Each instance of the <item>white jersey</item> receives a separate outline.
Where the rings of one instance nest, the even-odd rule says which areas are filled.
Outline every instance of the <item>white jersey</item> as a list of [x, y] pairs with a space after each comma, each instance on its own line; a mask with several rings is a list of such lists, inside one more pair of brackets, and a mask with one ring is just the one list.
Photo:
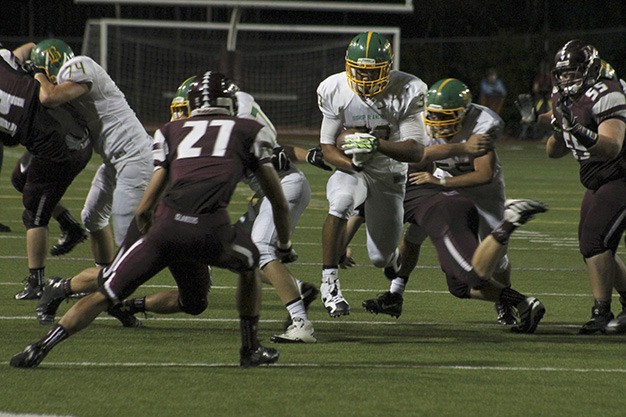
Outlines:
[[[277, 132], [274, 126], [270, 120], [255, 101], [253, 96], [243, 91], [239, 91], [236, 93], [237, 103], [237, 117], [251, 119], [256, 121], [269, 128], [273, 135], [276, 146], [280, 146], [276, 140]], [[261, 187], [253, 176], [245, 180], [252, 190], [259, 195], [263, 195]], [[281, 180], [288, 175], [300, 171], [296, 168], [294, 163], [291, 163], [289, 169], [277, 172]]]
[[71, 101], [70, 104], [76, 108], [86, 121], [91, 132], [94, 143], [94, 150], [101, 155], [105, 162], [122, 159], [127, 152], [131, 152], [130, 145], [134, 143], [139, 147], [146, 147], [149, 151], [151, 147], [151, 138], [145, 130], [133, 111], [128, 104], [124, 95], [103, 68], [92, 59], [86, 56], [78, 56], [64, 63], [59, 72], [57, 78], [59, 84], [69, 81], [89, 85], [89, 92]]
[[[459, 188], [457, 191], [471, 199], [477, 207], [481, 216], [487, 224], [481, 227], [480, 235], [484, 236], [502, 220], [505, 199], [503, 170], [496, 152], [492, 182], [480, 186]], [[454, 143], [465, 143], [473, 134], [482, 134], [493, 130], [497, 138], [501, 135], [505, 124], [498, 114], [487, 107], [471, 103], [462, 123], [461, 130], [450, 138], [430, 138], [430, 145]], [[474, 156], [464, 155], [449, 158], [435, 162], [437, 168], [433, 175], [438, 178], [457, 176], [474, 171]]]
[[[504, 123], [500, 116], [487, 107], [471, 103], [463, 121], [461, 129], [459, 132], [450, 138], [437, 138], [429, 137], [430, 143], [428, 145], [458, 143], [465, 143], [472, 135], [485, 133], [493, 129], [497, 138], [500, 136], [504, 127]], [[470, 155], [462, 155], [440, 160], [435, 162], [437, 169], [434, 175], [439, 178], [447, 176], [454, 176], [461, 175], [474, 170], [474, 157]], [[494, 176], [501, 175], [501, 166], [496, 153], [496, 164]]]
[[[364, 100], [350, 89], [345, 71], [330, 76], [321, 83], [317, 90], [319, 108], [326, 119], [340, 120], [344, 128], [366, 127], [369, 131], [378, 126], [388, 126], [390, 130], [389, 140], [394, 142], [409, 139], [414, 140], [424, 145], [428, 144], [421, 114], [424, 109], [424, 101], [427, 91], [427, 87], [425, 83], [415, 76], [399, 71], [391, 71], [389, 84], [382, 92]], [[407, 164], [392, 159], [377, 152], [367, 164], [365, 170], [390, 173], [406, 173]], [[321, 135], [319, 143], [335, 145], [339, 130], [332, 135]], [[420, 128], [415, 132], [407, 135], [405, 122], [418, 123]]]

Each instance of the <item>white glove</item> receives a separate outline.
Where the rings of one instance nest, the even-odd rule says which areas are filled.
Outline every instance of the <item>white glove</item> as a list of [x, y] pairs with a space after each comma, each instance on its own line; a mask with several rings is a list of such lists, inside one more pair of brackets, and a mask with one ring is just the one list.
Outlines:
[[373, 135], [366, 133], [354, 133], [346, 135], [343, 139], [343, 142], [340, 149], [347, 155], [366, 154], [370, 154], [376, 151], [378, 147], [378, 139]]

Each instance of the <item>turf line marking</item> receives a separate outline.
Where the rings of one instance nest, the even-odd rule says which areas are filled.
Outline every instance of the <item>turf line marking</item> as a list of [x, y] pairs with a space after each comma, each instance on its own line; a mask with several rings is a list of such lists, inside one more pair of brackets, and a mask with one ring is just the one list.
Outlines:
[[[373, 368], [382, 369], [404, 369], [447, 370], [472, 371], [540, 372], [588, 373], [621, 373], [626, 374], [626, 368], [569, 368], [547, 367], [526, 367], [492, 366], [448, 365], [372, 364], [336, 363], [332, 364], [300, 363], [279, 363], [260, 367], [261, 369], [268, 368], [336, 368], [369, 369]], [[77, 367], [120, 367], [135, 368], [139, 367], [154, 368], [168, 368], [172, 367], [195, 368], [240, 368], [239, 364], [235, 363], [180, 363], [172, 362], [160, 363], [138, 362], [45, 362], [43, 366], [62, 367], [72, 366]]]
[[[352, 325], [404, 326], [457, 326], [461, 325], [465, 327], [476, 328], [490, 327], [505, 330], [505, 327], [495, 322], [438, 322], [416, 321], [380, 321], [358, 320], [313, 320], [317, 324]], [[189, 317], [169, 317], [161, 316], [159, 317], [150, 317], [146, 319], [140, 318], [148, 327], [150, 323], [163, 322], [192, 322], [215, 323], [239, 323], [239, 319], [235, 318], [211, 318]], [[550, 329], [560, 329], [579, 328], [580, 324], [554, 324], [541, 322], [541, 328]], [[33, 316], [0, 316], [0, 321], [17, 321], [21, 320], [30, 321], [35, 321], [37, 317]], [[283, 323], [283, 320], [275, 319], [261, 319], [260, 323]], [[118, 321], [114, 317], [103, 316], [96, 319], [98, 321]]]
[[65, 415], [48, 414], [18, 413], [12, 413], [0, 411], [0, 417], [71, 417], [73, 416]]

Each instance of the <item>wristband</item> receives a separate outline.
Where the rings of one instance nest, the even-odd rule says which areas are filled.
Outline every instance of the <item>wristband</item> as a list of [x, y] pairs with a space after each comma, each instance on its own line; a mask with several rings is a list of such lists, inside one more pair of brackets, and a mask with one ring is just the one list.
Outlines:
[[277, 248], [281, 250], [288, 250], [292, 247], [292, 243], [291, 240], [288, 240], [288, 242], [284, 244], [279, 241], [277, 243]]
[[439, 185], [443, 186], [444, 188], [446, 185], [446, 178], [440, 178], [439, 181]]
[[581, 124], [577, 123], [568, 131], [578, 140], [578, 142], [582, 145], [587, 149], [594, 146], [598, 140], [598, 134], [594, 132], [589, 129], [582, 126]]

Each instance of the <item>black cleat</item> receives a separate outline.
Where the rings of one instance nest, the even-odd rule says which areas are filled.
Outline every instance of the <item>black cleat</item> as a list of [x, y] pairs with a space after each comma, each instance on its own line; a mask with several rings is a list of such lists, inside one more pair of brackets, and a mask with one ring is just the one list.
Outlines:
[[107, 313], [113, 317], [117, 319], [122, 323], [123, 327], [134, 328], [138, 328], [143, 326], [142, 322], [135, 317], [135, 315], [130, 312], [129, 307], [124, 306], [122, 302], [107, 309]]
[[35, 343], [27, 346], [23, 351], [13, 356], [10, 361], [10, 366], [17, 368], [35, 368], [40, 364], [47, 354], [47, 353], [39, 344]]
[[73, 250], [74, 247], [87, 239], [87, 235], [83, 228], [78, 223], [74, 223], [71, 228], [66, 230], [62, 230], [61, 236], [59, 237], [57, 245], [52, 246], [49, 253], [53, 256], [58, 256], [66, 254]]
[[240, 366], [245, 368], [254, 367], [261, 365], [268, 364], [272, 364], [278, 361], [280, 353], [276, 349], [272, 348], [266, 348], [261, 346], [254, 350], [246, 351], [242, 350], [240, 353]]
[[39, 283], [37, 278], [33, 276], [29, 275], [23, 281], [25, 284], [24, 289], [18, 292], [15, 296], [15, 300], [31, 300], [38, 299], [42, 296], [43, 285]]
[[517, 319], [512, 307], [509, 304], [497, 302], [495, 305], [495, 309], [497, 313], [497, 317], [496, 321], [501, 324], [511, 326], [517, 324]]
[[[300, 290], [305, 310], [308, 312], [310, 304], [316, 299], [318, 294], [319, 294], [319, 290], [312, 284], [306, 282], [302, 282]], [[291, 317], [289, 315], [285, 321], [284, 320], [283, 327], [286, 331], [292, 323]]]
[[381, 294], [376, 298], [363, 301], [362, 305], [365, 310], [376, 314], [383, 313], [394, 317], [399, 318], [402, 312], [403, 298], [401, 294], [388, 291]]
[[543, 304], [537, 299], [533, 297], [528, 297], [517, 305], [520, 321], [518, 325], [512, 327], [511, 331], [515, 333], [521, 333], [530, 334], [534, 333], [546, 310]]
[[592, 309], [592, 315], [591, 319], [582, 326], [579, 330], [578, 334], [582, 335], [605, 334], [607, 330], [607, 326], [614, 318], [613, 313], [609, 311], [603, 314], [601, 314], [599, 309], [595, 305]]
[[36, 308], [36, 313], [39, 323], [43, 325], [51, 324], [54, 322], [56, 313], [61, 303], [68, 298], [65, 292], [63, 280], [59, 277], [51, 277], [43, 288], [41, 297]]
[[10, 233], [11, 231], [10, 227], [1, 223], [0, 224], [0, 233]]

